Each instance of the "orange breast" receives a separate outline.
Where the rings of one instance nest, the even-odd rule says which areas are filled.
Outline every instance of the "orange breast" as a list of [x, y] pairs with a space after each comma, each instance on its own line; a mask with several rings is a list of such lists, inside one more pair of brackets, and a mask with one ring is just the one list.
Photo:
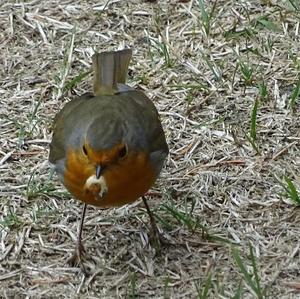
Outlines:
[[71, 194], [80, 200], [86, 203], [101, 207], [112, 207], [121, 206], [134, 201], [148, 191], [155, 181], [156, 176], [150, 161], [145, 153], [128, 153], [127, 157], [117, 163], [107, 167], [104, 172], [103, 175], [106, 181], [108, 192], [100, 199], [96, 199], [92, 194], [85, 192], [84, 187], [86, 181], [91, 175], [95, 175], [95, 167], [87, 162], [85, 158], [78, 154], [75, 151], [69, 150], [67, 154], [66, 170], [64, 176], [64, 184]]

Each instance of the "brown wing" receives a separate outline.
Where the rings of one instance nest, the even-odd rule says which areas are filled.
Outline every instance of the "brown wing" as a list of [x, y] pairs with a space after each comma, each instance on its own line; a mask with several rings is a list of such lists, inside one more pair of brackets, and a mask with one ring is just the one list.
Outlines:
[[82, 104], [82, 103], [86, 104], [88, 100], [92, 98], [93, 94], [87, 93], [78, 98], [75, 98], [71, 101], [66, 104], [60, 112], [58, 112], [54, 119], [53, 126], [53, 133], [52, 140], [50, 146], [49, 161], [54, 164], [57, 161], [65, 157], [65, 146], [67, 135], [70, 130], [70, 133], [75, 122], [75, 118], [70, 120], [70, 115], [73, 115], [73, 112], [77, 110]]

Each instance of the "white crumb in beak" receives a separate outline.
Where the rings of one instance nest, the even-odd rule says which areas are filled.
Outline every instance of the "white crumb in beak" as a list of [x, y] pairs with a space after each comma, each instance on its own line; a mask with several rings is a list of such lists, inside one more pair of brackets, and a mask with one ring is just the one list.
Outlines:
[[98, 194], [100, 198], [102, 198], [104, 194], [108, 191], [108, 189], [105, 178], [102, 175], [98, 180], [94, 174], [87, 179], [85, 184], [84, 187], [86, 190], [90, 190], [94, 188], [92, 187], [99, 186], [100, 188], [100, 190]]

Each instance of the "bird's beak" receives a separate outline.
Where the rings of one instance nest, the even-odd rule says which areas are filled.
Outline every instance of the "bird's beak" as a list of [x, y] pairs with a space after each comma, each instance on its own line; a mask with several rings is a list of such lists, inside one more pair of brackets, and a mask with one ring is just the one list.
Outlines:
[[102, 169], [100, 165], [97, 165], [96, 168], [96, 178], [99, 179], [102, 173]]

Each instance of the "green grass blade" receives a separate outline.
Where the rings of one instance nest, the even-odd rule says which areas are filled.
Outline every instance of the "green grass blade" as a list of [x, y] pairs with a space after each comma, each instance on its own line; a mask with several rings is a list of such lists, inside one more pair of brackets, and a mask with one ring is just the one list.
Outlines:
[[231, 299], [241, 299], [243, 294], [242, 281], [242, 279], [239, 283], [238, 289], [237, 289], [235, 294], [234, 295]]
[[288, 0], [288, 4], [289, 2], [291, 6], [295, 11], [300, 11], [300, 5], [299, 0]]
[[163, 206], [165, 209], [167, 211], [176, 219], [181, 223], [185, 225], [188, 229], [193, 231], [195, 228], [195, 224], [191, 217], [180, 211], [173, 206], [167, 205], [163, 205]]
[[71, 80], [66, 83], [63, 89], [63, 91], [64, 93], [70, 90], [71, 90], [86, 77], [92, 72], [90, 71], [86, 71], [88, 72], [82, 72]]
[[210, 69], [214, 75], [216, 81], [220, 81], [222, 78], [222, 72], [218, 66], [214, 63], [211, 62], [209, 58], [210, 57], [207, 57], [203, 52], [202, 57], [207, 64]]
[[259, 19], [258, 18], [257, 23], [258, 23], [267, 29], [274, 32], [279, 32], [281, 31], [279, 27], [276, 24], [269, 20], [264, 17], [263, 17]]
[[294, 184], [291, 179], [286, 176], [284, 178], [287, 184], [287, 187], [285, 187], [286, 191], [288, 194], [291, 200], [298, 205], [300, 205], [300, 197], [296, 188]]
[[258, 82], [259, 95], [260, 99], [267, 99], [268, 97], [268, 90], [266, 82], [264, 80], [260, 80], [262, 81]]
[[247, 270], [240, 256], [239, 251], [235, 248], [233, 248], [232, 251], [234, 259], [238, 267], [244, 278], [246, 283], [253, 291], [256, 295], [258, 294], [258, 290], [255, 284], [252, 279], [252, 278], [250, 274]]
[[69, 71], [71, 67], [72, 60], [74, 48], [75, 40], [75, 33], [73, 32], [70, 39], [69, 46], [66, 50], [64, 55], [63, 67], [60, 76], [56, 76], [56, 79], [58, 84], [57, 99], [58, 99], [62, 96], [65, 84], [66, 79], [68, 75]]
[[132, 275], [130, 277], [130, 294], [128, 298], [132, 299], [136, 299], [138, 298], [137, 291], [137, 280], [136, 273], [132, 273]]
[[298, 99], [300, 92], [300, 76], [297, 82], [296, 86], [293, 91], [291, 97], [290, 103], [289, 104], [291, 109], [294, 110], [295, 108], [297, 98]]
[[255, 283], [257, 288], [257, 294], [259, 298], [263, 298], [262, 289], [261, 291], [260, 281], [258, 273], [257, 265], [256, 260], [256, 258], [253, 251], [253, 248], [250, 243], [250, 255], [251, 263], [253, 270]]
[[170, 298], [169, 290], [170, 288], [170, 278], [168, 275], [164, 280], [163, 298], [166, 299]]
[[209, 292], [210, 288], [211, 290], [212, 282], [212, 274], [210, 273], [205, 281], [204, 288], [203, 286], [202, 292], [199, 288], [197, 289], [198, 295], [198, 299], [204, 299], [208, 298]]
[[257, 137], [257, 117], [258, 103], [258, 99], [256, 99], [254, 103], [254, 105], [251, 114], [251, 122], [250, 137], [255, 141]]
[[209, 35], [210, 29], [210, 19], [208, 14], [203, 0], [198, 0], [198, 2], [201, 14], [201, 18], [202, 24], [204, 28], [206, 35]]
[[246, 139], [248, 140], [251, 145], [258, 155], [261, 155], [261, 152], [253, 139], [247, 134], [245, 134]]

